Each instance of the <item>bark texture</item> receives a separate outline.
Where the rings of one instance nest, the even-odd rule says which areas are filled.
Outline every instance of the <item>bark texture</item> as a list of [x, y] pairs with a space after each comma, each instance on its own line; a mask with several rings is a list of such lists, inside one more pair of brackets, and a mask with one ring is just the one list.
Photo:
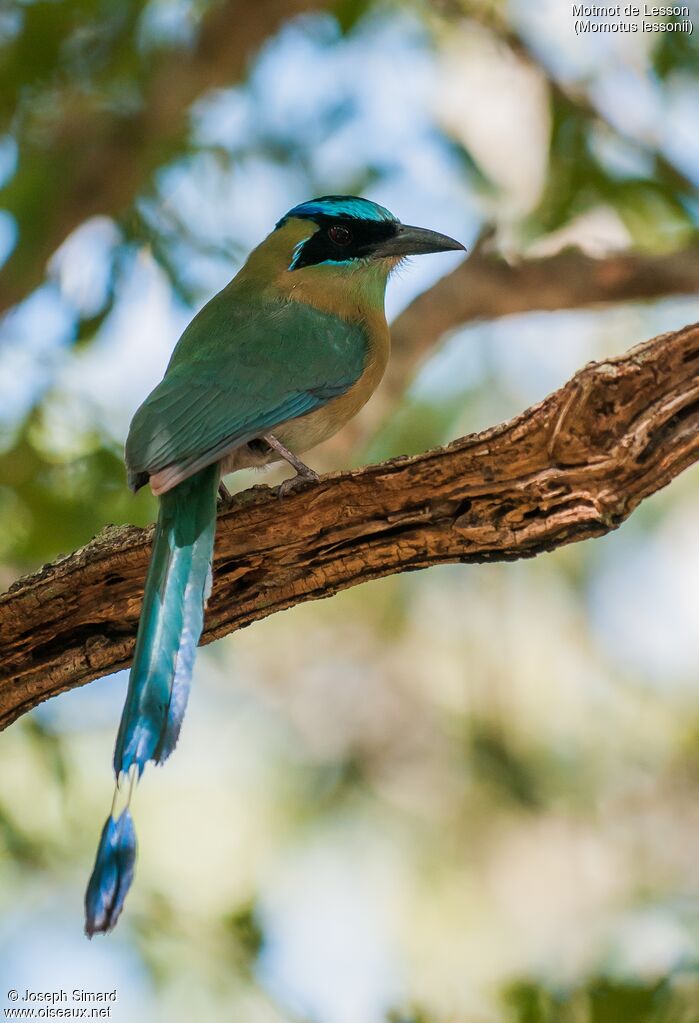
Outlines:
[[[329, 476], [280, 502], [274, 492], [259, 486], [238, 496], [219, 518], [215, 558], [214, 588], [207, 612], [203, 642], [207, 642], [302, 601], [330, 596], [338, 590], [387, 575], [447, 562], [484, 562], [529, 557], [571, 542], [601, 535], [617, 527], [645, 497], [658, 490], [699, 458], [699, 328], [698, 324], [658, 337], [608, 361], [588, 365], [558, 391], [509, 422], [415, 457], [395, 459], [356, 471]], [[18, 582], [0, 600], [0, 643], [3, 653], [0, 683], [0, 726], [5, 726], [42, 700], [130, 664], [153, 530], [110, 526], [85, 547]]]

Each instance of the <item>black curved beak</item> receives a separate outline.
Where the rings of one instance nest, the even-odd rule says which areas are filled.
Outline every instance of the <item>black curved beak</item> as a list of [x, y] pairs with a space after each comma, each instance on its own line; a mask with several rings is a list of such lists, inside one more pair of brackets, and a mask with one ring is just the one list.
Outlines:
[[389, 256], [402, 256], [432, 253], [455, 250], [466, 251], [465, 245], [446, 235], [426, 229], [407, 225], [399, 224], [395, 233], [390, 237], [377, 243], [372, 249], [372, 255], [380, 257]]

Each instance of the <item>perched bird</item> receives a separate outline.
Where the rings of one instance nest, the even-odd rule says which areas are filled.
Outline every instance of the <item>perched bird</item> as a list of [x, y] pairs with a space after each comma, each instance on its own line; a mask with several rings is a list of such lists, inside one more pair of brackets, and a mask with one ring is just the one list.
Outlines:
[[238, 469], [285, 459], [296, 471], [296, 477], [282, 485], [283, 492], [318, 477], [297, 456], [335, 434], [363, 406], [382, 378], [391, 345], [384, 310], [385, 287], [391, 270], [407, 255], [464, 249], [449, 236], [401, 224], [387, 209], [361, 197], [326, 196], [293, 207], [253, 252], [235, 278], [199, 312], [179, 339], [163, 379], [135, 413], [126, 444], [127, 481], [134, 492], [148, 482], [160, 505], [129, 685], [114, 752], [115, 798], [103, 832], [86, 896], [86, 934], [106, 933], [117, 923], [133, 874], [137, 843], [129, 807], [133, 787], [148, 761], [163, 763], [174, 749], [184, 714], [209, 589], [220, 476]]

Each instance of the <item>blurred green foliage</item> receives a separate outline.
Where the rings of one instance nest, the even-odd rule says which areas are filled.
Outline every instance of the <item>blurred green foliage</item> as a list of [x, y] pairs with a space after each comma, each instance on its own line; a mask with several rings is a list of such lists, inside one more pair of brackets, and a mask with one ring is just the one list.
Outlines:
[[548, 991], [545, 987], [527, 981], [513, 984], [504, 997], [512, 1023], [622, 1023], [694, 1023], [699, 1017], [699, 984], [693, 974], [688, 977], [670, 978], [666, 981], [649, 983], [633, 983], [605, 978], [593, 979], [586, 987], [564, 993]]
[[[18, 300], [39, 284], [53, 249], [87, 216], [102, 212], [116, 219], [120, 235], [111, 252], [107, 284], [96, 304], [67, 306], [73, 321], [70, 345], [88, 348], [114, 317], [116, 297], [130, 265], [129, 254], [145, 247], [165, 273], [178, 299], [192, 307], [207, 297], [202, 285], [190, 276], [191, 257], [222, 263], [240, 260], [246, 244], [232, 234], [222, 238], [195, 226], [164, 198], [162, 183], [170, 172], [184, 173], [202, 157], [215, 159], [223, 173], [234, 176], [252, 155], [307, 177], [309, 192], [325, 189], [309, 158], [323, 125], [324, 136], [341, 133], [352, 113], [352, 103], [330, 103], [286, 130], [283, 124], [255, 130], [233, 148], [200, 141], [184, 108], [175, 117], [166, 102], [168, 74], [182, 95], [196, 100], [200, 40], [207, 40], [207, 25], [223, 9], [207, 2], [167, 5], [136, 0], [114, 5], [97, 0], [13, 2], [6, 7], [0, 25], [0, 121], [11, 158], [0, 199], [15, 233], [0, 286], [0, 304]], [[661, 250], [685, 244], [696, 231], [697, 185], [658, 147], [633, 137], [609, 122], [582, 85], [557, 80], [502, 4], [460, 3], [435, 6], [344, 0], [328, 7], [335, 22], [334, 44], [381, 18], [423, 18], [424, 38], [434, 47], [473, 22], [538, 70], [548, 83], [551, 125], [546, 180], [538, 203], [514, 223], [522, 242], [530, 243], [600, 205], [616, 210], [636, 245]], [[43, 389], [5, 433], [0, 482], [14, 490], [2, 500], [8, 526], [3, 542], [4, 558], [22, 570], [76, 544], [111, 519], [141, 522], [153, 507], [123, 498], [118, 443], [98, 426], [78, 467], [61, 466], [40, 428], [44, 405], [52, 398], [51, 386]], [[414, 451], [452, 435], [449, 403], [424, 403], [419, 407], [404, 406], [371, 455]], [[696, 71], [697, 35], [659, 35], [650, 52], [660, 87], [669, 87]], [[464, 140], [436, 122], [433, 133], [460, 164], [465, 180], [483, 202], [486, 217], [500, 190]], [[370, 155], [332, 188], [359, 191], [384, 179], [391, 168], [373, 164]], [[236, 84], [212, 50], [209, 81], [222, 89]], [[605, 155], [616, 148], [625, 151], [642, 171], [621, 168]], [[25, 463], [24, 481], [16, 484], [18, 464]], [[596, 144], [602, 131], [606, 145]]]
[[[262, 868], [281, 851], [337, 828], [342, 850], [357, 835], [359, 867], [374, 837], [405, 853], [395, 876], [410, 877], [412, 955], [421, 961], [430, 957], [431, 913], [456, 949], [437, 947], [430, 997], [385, 1009], [390, 1023], [491, 1023], [496, 1003], [503, 1023], [697, 1023], [699, 990], [691, 968], [630, 976], [602, 952], [566, 985], [538, 973], [497, 987], [487, 1016], [470, 1007], [455, 1017], [447, 975], [461, 996], [465, 920], [480, 919], [485, 949], [507, 896], [488, 866], [512, 841], [529, 864], [550, 845], [564, 861], [576, 835], [587, 850], [595, 827], [619, 841], [613, 852], [630, 872], [640, 857], [624, 829], [657, 835], [674, 822], [667, 862], [653, 845], [637, 889], [612, 888], [607, 901], [632, 910], [693, 890], [682, 849], [693, 841], [690, 812], [699, 795], [699, 706], [679, 685], [667, 696], [607, 656], [589, 621], [591, 594], [611, 548], [586, 544], [507, 573], [444, 569], [436, 583], [394, 580], [260, 626], [211, 652], [208, 731], [221, 745], [215, 773], [171, 783], [181, 801], [170, 820], [166, 799], [151, 798], [151, 817], [170, 838], [162, 863], [151, 840], [127, 932], [169, 1019], [189, 1010], [185, 988], [207, 991], [202, 1018], [301, 1019], [265, 992], [259, 969], [270, 949]], [[152, 520], [155, 502], [145, 490], [135, 498], [126, 490], [121, 453], [124, 427], [97, 415], [71, 419], [69, 442], [54, 429], [58, 409], [76, 400], [62, 374], [129, 334], [128, 292], [142, 257], [166, 285], [168, 309], [191, 312], [237, 268], [259, 226], [225, 217], [236, 194], [260, 180], [259, 202], [274, 210], [288, 199], [280, 180], [307, 194], [395, 187], [400, 159], [369, 139], [363, 152], [356, 145], [363, 72], [375, 58], [370, 41], [383, 30], [426, 53], [437, 82], [454, 41], [487, 38], [541, 81], [548, 124], [542, 188], [528, 208], [515, 208], [469, 131], [444, 120], [437, 100], [407, 162], [420, 166], [424, 192], [438, 198], [445, 173], [478, 227], [493, 220], [512, 259], [596, 210], [619, 221], [630, 246], [664, 252], [696, 240], [699, 174], [662, 138], [610, 113], [598, 98], [606, 61], [564, 75], [517, 5], [478, 2], [412, 3], [347, 0], [313, 6], [311, 16], [293, 19], [301, 4], [271, 5], [240, 53], [221, 47], [207, 28], [230, 8], [232, 34], [244, 12], [231, 3], [80, 0], [9, 1], [0, 9], [0, 203], [8, 226], [0, 304], [15, 311], [0, 324], [0, 574], [2, 583], [88, 541], [104, 524]], [[53, 725], [50, 711], [20, 720], [0, 751], [0, 906], [10, 916], [25, 889], [38, 904], [42, 887], [80, 885], [92, 852], [109, 774], [90, 776], [109, 743], [104, 717], [92, 732]], [[348, 462], [412, 453], [511, 414], [533, 399], [515, 351], [499, 358], [475, 326], [464, 361], [438, 379], [450, 386], [411, 389], [380, 434]], [[679, 89], [696, 102], [699, 67], [697, 34], [658, 34], [625, 75], [640, 75], [665, 112]], [[115, 224], [102, 283], [66, 288], [56, 249], [96, 215]], [[696, 483], [689, 479], [640, 509], [625, 533], [633, 552], [646, 549], [672, 515], [695, 502]], [[178, 844], [203, 860], [238, 827], [243, 835], [217, 879], [224, 888], [213, 909], [196, 903], [210, 880], [188, 860], [179, 884], [167, 854]], [[290, 59], [274, 49], [292, 38], [309, 84], [292, 119], [283, 104]], [[638, 306], [613, 336], [630, 345], [666, 322]], [[608, 354], [612, 331], [603, 320], [585, 336], [581, 358]], [[59, 301], [66, 321], [60, 330], [27, 312], [35, 299]], [[207, 106], [228, 99], [223, 128], [205, 130]], [[309, 88], [315, 71], [338, 89], [320, 96]], [[134, 406], [143, 393], [137, 354], [132, 353]], [[531, 342], [521, 323], [511, 327], [513, 345]], [[391, 71], [399, 48], [393, 41], [383, 56]], [[551, 897], [563, 901], [575, 884], [565, 881]], [[572, 900], [571, 930], [585, 908]], [[230, 823], [238, 785], [244, 806]], [[202, 830], [211, 828], [211, 842], [195, 846]], [[497, 973], [483, 951], [485, 978]], [[504, 957], [510, 936], [499, 922]], [[42, 331], [57, 338], [43, 349]], [[324, 688], [316, 676], [341, 682]]]

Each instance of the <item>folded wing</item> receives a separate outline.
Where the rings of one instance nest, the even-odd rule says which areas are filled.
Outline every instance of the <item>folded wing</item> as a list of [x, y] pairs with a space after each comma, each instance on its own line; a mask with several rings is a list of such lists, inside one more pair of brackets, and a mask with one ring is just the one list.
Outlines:
[[125, 451], [130, 483], [135, 490], [151, 476], [168, 468], [168, 489], [239, 446], [289, 420], [309, 413], [347, 390], [359, 378], [365, 366], [367, 342], [363, 328], [299, 302], [266, 301], [249, 305], [235, 301], [224, 291], [205, 306], [180, 338], [164, 378], [134, 415]]

